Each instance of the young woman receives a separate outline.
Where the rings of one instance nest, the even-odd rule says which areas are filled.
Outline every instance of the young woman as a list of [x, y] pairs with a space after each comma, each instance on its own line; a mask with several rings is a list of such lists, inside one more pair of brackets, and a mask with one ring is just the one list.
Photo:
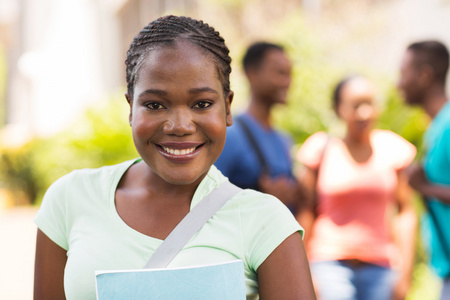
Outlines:
[[[190, 210], [222, 182], [228, 180], [212, 165], [220, 154], [225, 142], [227, 126], [232, 124], [230, 108], [234, 93], [230, 91], [229, 76], [231, 71], [229, 51], [219, 33], [205, 23], [186, 17], [166, 16], [150, 23], [134, 39], [127, 54], [127, 89], [126, 98], [130, 106], [129, 120], [135, 145], [141, 157], [118, 165], [94, 169], [74, 171], [55, 182], [48, 190], [35, 220], [39, 228], [37, 236], [34, 299], [95, 299], [95, 270], [142, 268], [162, 242]], [[244, 261], [247, 297], [252, 298], [259, 294], [262, 299], [315, 299], [309, 269], [301, 239], [302, 229], [281, 202], [273, 197], [250, 190], [243, 190], [229, 200], [198, 232], [184, 247], [168, 267], [196, 265], [240, 259]]]
[[[316, 133], [307, 139], [299, 151], [297, 157], [306, 167], [303, 182], [311, 198], [317, 199], [315, 203], [299, 217], [308, 232], [306, 246], [313, 277], [320, 299], [325, 300], [345, 299], [376, 300], [404, 299], [411, 281], [414, 250], [414, 240], [416, 225], [416, 216], [410, 202], [410, 194], [404, 170], [412, 161], [416, 152], [415, 147], [404, 139], [390, 131], [373, 129], [373, 124], [376, 117], [374, 86], [363, 77], [356, 76], [344, 79], [337, 86], [334, 93], [334, 109], [340, 119], [345, 123], [347, 131], [343, 138], [331, 137], [323, 132]], [[398, 273], [393, 271], [394, 252], [402, 259], [397, 263]], [[397, 234], [397, 239], [394, 243], [393, 234]]]

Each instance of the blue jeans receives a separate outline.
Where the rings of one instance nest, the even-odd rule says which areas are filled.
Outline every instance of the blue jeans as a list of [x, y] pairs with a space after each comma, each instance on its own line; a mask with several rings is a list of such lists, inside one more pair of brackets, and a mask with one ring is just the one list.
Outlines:
[[365, 263], [356, 263], [349, 261], [323, 261], [319, 262], [311, 262], [311, 268], [312, 276], [316, 287], [318, 291], [319, 300], [390, 300], [391, 298], [395, 282], [395, 272], [391, 269], [376, 265]]
[[440, 300], [450, 300], [450, 278], [447, 279], [443, 281], [443, 286], [442, 288]]

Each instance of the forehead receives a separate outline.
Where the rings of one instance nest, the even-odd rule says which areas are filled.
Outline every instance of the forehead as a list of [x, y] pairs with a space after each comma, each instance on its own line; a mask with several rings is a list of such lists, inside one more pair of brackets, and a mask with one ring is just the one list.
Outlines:
[[288, 67], [292, 66], [290, 61], [284, 52], [284, 51], [277, 49], [269, 49], [265, 54], [261, 63], [261, 65], [266, 64], [272, 64]]
[[200, 81], [208, 84], [217, 83], [221, 84], [218, 77], [218, 73], [212, 56], [202, 48], [186, 40], [177, 40], [174, 44], [168, 45], [162, 45], [152, 49], [146, 55], [139, 69], [137, 78], [136, 85], [143, 84], [155, 84], [163, 82], [170, 82], [180, 84], [194, 83]]
[[171, 65], [176, 67], [189, 65], [199, 67], [203, 67], [214, 68], [214, 60], [210, 54], [199, 46], [192, 43], [184, 39], [180, 39], [171, 44], [159, 45], [147, 52], [141, 67], [144, 66], [151, 69], [157, 67], [161, 68], [163, 66], [168, 69]]
[[416, 56], [414, 52], [410, 50], [409, 50], [405, 52], [405, 53], [402, 60], [402, 65], [400, 66], [404, 69], [414, 68], [415, 66], [415, 64]]
[[341, 97], [343, 101], [348, 100], [366, 98], [373, 98], [375, 94], [375, 90], [373, 84], [367, 80], [363, 78], [358, 78], [350, 79], [343, 87], [341, 93]]

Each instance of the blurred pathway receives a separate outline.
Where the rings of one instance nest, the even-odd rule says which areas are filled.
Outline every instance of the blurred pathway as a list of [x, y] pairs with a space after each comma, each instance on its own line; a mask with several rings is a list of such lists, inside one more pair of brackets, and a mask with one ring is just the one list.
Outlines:
[[25, 207], [27, 208], [12, 208], [4, 209], [0, 208], [0, 299], [11, 300], [25, 300], [32, 299], [34, 270], [34, 255], [35, 245], [36, 227], [32, 221], [38, 209]]

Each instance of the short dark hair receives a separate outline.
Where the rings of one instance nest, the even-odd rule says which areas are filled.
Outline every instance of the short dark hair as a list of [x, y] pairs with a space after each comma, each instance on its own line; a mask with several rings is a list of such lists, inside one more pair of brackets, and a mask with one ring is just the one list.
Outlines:
[[449, 66], [449, 52], [445, 45], [438, 41], [429, 40], [431, 41], [427, 41], [415, 42], [408, 46], [407, 50], [414, 52], [414, 57], [413, 62], [419, 67], [423, 66], [424, 64], [428, 64], [433, 69], [435, 76], [436, 80], [443, 84], [445, 84], [447, 73]]
[[284, 51], [284, 48], [280, 45], [272, 43], [266, 42], [256, 42], [250, 45], [245, 54], [242, 62], [244, 70], [246, 71], [250, 68], [258, 68], [261, 64], [266, 54], [269, 50], [275, 50]]
[[342, 79], [336, 84], [334, 89], [332, 93], [332, 102], [333, 108], [337, 111], [338, 108], [341, 102], [342, 90], [345, 86], [348, 83], [354, 79], [359, 78], [364, 78], [364, 77], [358, 74], [354, 74], [346, 76]]
[[172, 45], [179, 39], [184, 39], [202, 48], [205, 52], [210, 54], [218, 71], [218, 75], [223, 87], [224, 96], [227, 97], [230, 91], [231, 59], [229, 55], [229, 50], [220, 34], [212, 27], [200, 20], [196, 20], [188, 17], [168, 15], [170, 16], [161, 17], [145, 26], [134, 38], [127, 53], [127, 57], [125, 62], [126, 68], [127, 92], [132, 97], [139, 69], [147, 54], [157, 46]]

